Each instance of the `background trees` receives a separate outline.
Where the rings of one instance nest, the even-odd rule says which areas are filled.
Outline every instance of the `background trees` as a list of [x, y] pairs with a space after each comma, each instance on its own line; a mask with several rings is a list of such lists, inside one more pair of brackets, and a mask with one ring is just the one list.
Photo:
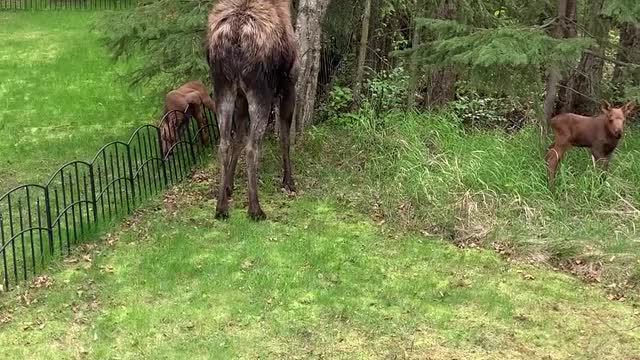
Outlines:
[[[296, 115], [296, 132], [301, 132], [305, 125], [354, 108], [375, 113], [408, 106], [423, 109], [454, 105], [462, 117], [477, 125], [471, 110], [465, 104], [481, 103], [494, 115], [481, 121], [483, 126], [493, 126], [520, 121], [549, 117], [560, 111], [592, 113], [603, 98], [618, 102], [629, 99], [640, 100], [640, 4], [633, 0], [538, 0], [525, 2], [489, 0], [476, 1], [460, 0], [294, 0], [295, 22], [301, 48], [302, 77], [299, 86], [300, 106]], [[138, 54], [129, 76], [132, 84], [148, 83], [162, 91], [190, 78], [208, 79], [203, 49], [204, 24], [211, 0], [148, 0], [132, 12], [104, 17], [99, 26], [106, 30], [105, 43], [116, 59], [126, 59], [129, 55]]]

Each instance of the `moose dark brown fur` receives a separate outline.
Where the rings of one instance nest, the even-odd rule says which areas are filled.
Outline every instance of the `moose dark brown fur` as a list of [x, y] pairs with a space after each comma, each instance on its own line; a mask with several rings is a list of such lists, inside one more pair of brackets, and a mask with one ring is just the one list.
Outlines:
[[547, 164], [550, 190], [554, 191], [555, 174], [559, 163], [566, 151], [572, 147], [581, 147], [590, 148], [593, 164], [599, 163], [605, 171], [608, 167], [608, 163], [623, 134], [625, 118], [636, 106], [631, 102], [620, 108], [615, 108], [606, 102], [601, 107], [601, 112], [598, 116], [589, 117], [568, 113], [558, 115], [551, 119], [549, 124], [554, 133], [554, 141], [549, 147], [545, 157]]
[[295, 191], [289, 156], [289, 135], [295, 103], [295, 86], [298, 71], [296, 66], [297, 48], [290, 12], [291, 0], [218, 0], [211, 11], [208, 20], [208, 49], [207, 53], [215, 96], [220, 132], [219, 158], [220, 168], [220, 185], [216, 213], [216, 218], [228, 218], [229, 198], [232, 194], [235, 169], [241, 149], [245, 148], [248, 180], [249, 216], [257, 221], [266, 217], [259, 203], [258, 194], [258, 170], [262, 141], [273, 106], [279, 101], [280, 115], [280, 142], [283, 164], [283, 187], [291, 192]]
[[192, 116], [196, 118], [199, 129], [205, 129], [200, 132], [200, 141], [206, 144], [209, 140], [207, 121], [203, 114], [202, 105], [215, 112], [215, 103], [209, 95], [205, 86], [201, 81], [190, 81], [166, 94], [163, 112], [164, 116], [160, 126], [160, 134], [163, 156], [167, 156], [168, 152], [178, 139], [185, 131], [189, 121]]

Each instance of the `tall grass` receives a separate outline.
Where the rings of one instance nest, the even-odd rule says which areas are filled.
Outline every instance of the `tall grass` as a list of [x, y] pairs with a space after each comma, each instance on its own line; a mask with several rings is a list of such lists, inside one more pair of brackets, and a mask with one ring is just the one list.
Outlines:
[[556, 194], [548, 191], [544, 154], [550, 140], [532, 126], [513, 135], [492, 131], [466, 133], [454, 116], [446, 114], [393, 113], [376, 120], [355, 122], [350, 125], [324, 125], [314, 129], [306, 139], [301, 167], [313, 169], [320, 181], [307, 187], [337, 196], [370, 212], [373, 217], [403, 227], [443, 236], [463, 246], [491, 246], [511, 255], [546, 261], [556, 266], [564, 266], [593, 280], [638, 281], [640, 245], [636, 228], [640, 195], [635, 185], [640, 181], [640, 143], [634, 130], [628, 131], [613, 159], [606, 177], [593, 167], [587, 151], [583, 149], [572, 149], [562, 161], [557, 177]]

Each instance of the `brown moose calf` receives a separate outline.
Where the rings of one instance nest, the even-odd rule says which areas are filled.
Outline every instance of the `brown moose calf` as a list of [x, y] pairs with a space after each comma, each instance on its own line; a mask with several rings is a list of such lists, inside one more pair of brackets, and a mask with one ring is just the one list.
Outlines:
[[590, 148], [594, 165], [599, 162], [606, 171], [611, 156], [623, 134], [624, 124], [626, 116], [633, 111], [635, 106], [632, 101], [620, 108], [615, 108], [606, 102], [601, 106], [601, 113], [596, 116], [590, 117], [569, 113], [560, 114], [550, 120], [549, 124], [554, 133], [554, 141], [549, 147], [545, 157], [547, 164], [550, 190], [554, 192], [554, 180], [558, 164], [566, 151], [572, 147], [581, 147]]
[[206, 144], [209, 140], [207, 119], [203, 116], [202, 107], [203, 105], [215, 113], [215, 106], [214, 102], [209, 95], [204, 85], [201, 81], [191, 81], [184, 84], [178, 88], [166, 94], [163, 112], [163, 120], [160, 124], [160, 134], [163, 157], [166, 157], [179, 138], [185, 131], [192, 116], [196, 118], [200, 134], [200, 141]]

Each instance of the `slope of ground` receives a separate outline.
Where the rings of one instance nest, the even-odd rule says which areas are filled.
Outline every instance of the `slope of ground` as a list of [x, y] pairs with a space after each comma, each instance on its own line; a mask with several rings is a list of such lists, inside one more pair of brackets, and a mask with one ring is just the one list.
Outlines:
[[630, 123], [605, 176], [593, 168], [588, 151], [579, 148], [571, 149], [562, 161], [556, 180], [556, 193], [552, 195], [547, 186], [544, 153], [551, 139], [541, 136], [538, 129], [528, 127], [515, 134], [506, 134], [500, 131], [466, 132], [456, 117], [446, 113], [437, 114], [398, 113], [371, 117], [347, 113], [346, 118], [365, 119], [347, 126], [323, 125], [311, 130], [295, 157], [298, 169], [305, 172], [309, 181], [304, 187], [319, 197], [329, 197], [355, 206], [378, 221], [384, 221], [397, 227], [438, 235], [462, 247], [487, 247], [513, 258], [544, 263], [570, 272], [585, 280], [604, 284], [614, 299], [637, 293], [640, 289], [640, 189], [640, 142], [637, 129]]

